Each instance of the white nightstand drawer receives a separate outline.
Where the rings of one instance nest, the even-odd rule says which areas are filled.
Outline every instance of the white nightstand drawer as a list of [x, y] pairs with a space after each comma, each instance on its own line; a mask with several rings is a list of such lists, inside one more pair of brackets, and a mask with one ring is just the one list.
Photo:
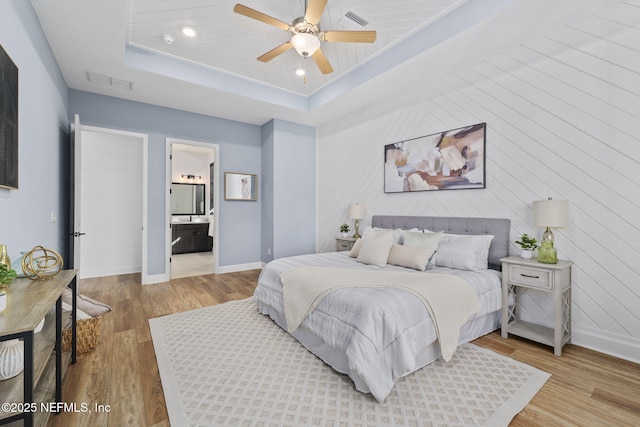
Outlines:
[[511, 265], [509, 268], [509, 281], [513, 283], [520, 284], [528, 287], [549, 290], [553, 289], [552, 273], [550, 270], [527, 267], [516, 265]]
[[348, 241], [337, 240], [337, 247], [338, 251], [346, 251], [351, 249], [353, 243]]
[[350, 251], [352, 248], [354, 244], [356, 239], [354, 238], [346, 237], [348, 238], [336, 238], [336, 250], [339, 251]]

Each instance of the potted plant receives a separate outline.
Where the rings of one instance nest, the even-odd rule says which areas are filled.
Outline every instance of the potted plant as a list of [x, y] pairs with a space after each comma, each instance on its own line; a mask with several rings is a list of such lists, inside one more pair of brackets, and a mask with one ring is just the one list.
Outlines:
[[4, 287], [11, 283], [13, 279], [17, 277], [16, 271], [10, 268], [3, 264], [0, 264], [0, 287]]
[[532, 258], [534, 252], [539, 246], [536, 238], [530, 236], [526, 233], [523, 233], [519, 240], [514, 241], [522, 248], [520, 254], [523, 259], [528, 259]]
[[343, 237], [347, 237], [347, 234], [350, 230], [349, 224], [343, 223], [340, 227], [339, 229], [342, 234]]

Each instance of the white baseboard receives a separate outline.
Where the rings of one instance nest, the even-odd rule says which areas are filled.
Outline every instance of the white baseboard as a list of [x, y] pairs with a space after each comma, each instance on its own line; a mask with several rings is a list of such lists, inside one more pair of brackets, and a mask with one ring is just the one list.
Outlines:
[[[220, 274], [257, 269], [262, 269], [266, 264], [262, 262], [255, 262], [253, 263], [240, 264], [234, 265], [224, 266], [220, 266], [216, 274]], [[171, 280], [169, 274], [163, 273], [164, 274], [150, 275], [142, 278], [142, 285], [148, 285], [160, 283], [167, 282]]]
[[151, 275], [147, 275], [147, 276], [142, 278], [142, 283], [143, 285], [147, 285], [161, 283], [170, 281], [170, 279], [169, 274], [163, 273], [164, 274]]
[[[594, 329], [573, 324], [570, 343], [609, 355], [636, 363], [640, 363], [640, 340], [631, 337], [616, 335], [609, 332]], [[553, 320], [549, 318], [542, 318], [538, 316], [533, 316], [522, 313], [520, 318], [526, 321], [548, 327], [553, 329]]]
[[584, 327], [576, 328], [575, 325], [572, 329], [571, 343], [583, 347], [616, 357], [640, 364], [640, 340], [631, 337], [615, 335], [610, 333]]
[[116, 268], [101, 269], [87, 270], [80, 270], [78, 275], [78, 279], [92, 278], [110, 276], [127, 274], [140, 273], [141, 271], [141, 266], [135, 266]]
[[218, 269], [217, 274], [231, 273], [234, 272], [250, 270], [255, 269], [259, 269], [263, 268], [265, 264], [261, 262], [255, 262], [253, 263], [249, 263], [233, 265], [225, 266], [219, 266]]

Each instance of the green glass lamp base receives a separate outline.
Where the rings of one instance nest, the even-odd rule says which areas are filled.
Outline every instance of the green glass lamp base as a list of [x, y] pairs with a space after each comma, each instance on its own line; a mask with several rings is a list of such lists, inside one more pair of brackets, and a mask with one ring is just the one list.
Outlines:
[[537, 259], [539, 263], [557, 264], [558, 260], [557, 256], [557, 252], [554, 247], [552, 242], [543, 242], [538, 250], [538, 257]]

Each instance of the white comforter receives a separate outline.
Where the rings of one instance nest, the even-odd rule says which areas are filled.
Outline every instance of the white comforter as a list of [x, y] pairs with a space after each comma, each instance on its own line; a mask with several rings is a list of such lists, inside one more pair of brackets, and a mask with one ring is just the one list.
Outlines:
[[[410, 292], [402, 289], [376, 288], [346, 288], [337, 290], [327, 295], [305, 319], [301, 325], [332, 347], [345, 352], [349, 362], [349, 368], [364, 381], [368, 389], [362, 391], [370, 391], [379, 402], [384, 400], [397, 380], [415, 369], [417, 356], [423, 349], [436, 341], [437, 337], [433, 323], [424, 304]], [[440, 268], [423, 272], [392, 266], [383, 268], [362, 264], [349, 257], [347, 252], [308, 255], [279, 259], [268, 264], [262, 272], [254, 296], [260, 306], [267, 305], [284, 314], [282, 287], [279, 275], [292, 267], [311, 266], [347, 268], [386, 271], [404, 271], [416, 274], [445, 273], [459, 275], [470, 283], [483, 306], [472, 319], [500, 309], [501, 300], [499, 272], [491, 270], [474, 272]]]

